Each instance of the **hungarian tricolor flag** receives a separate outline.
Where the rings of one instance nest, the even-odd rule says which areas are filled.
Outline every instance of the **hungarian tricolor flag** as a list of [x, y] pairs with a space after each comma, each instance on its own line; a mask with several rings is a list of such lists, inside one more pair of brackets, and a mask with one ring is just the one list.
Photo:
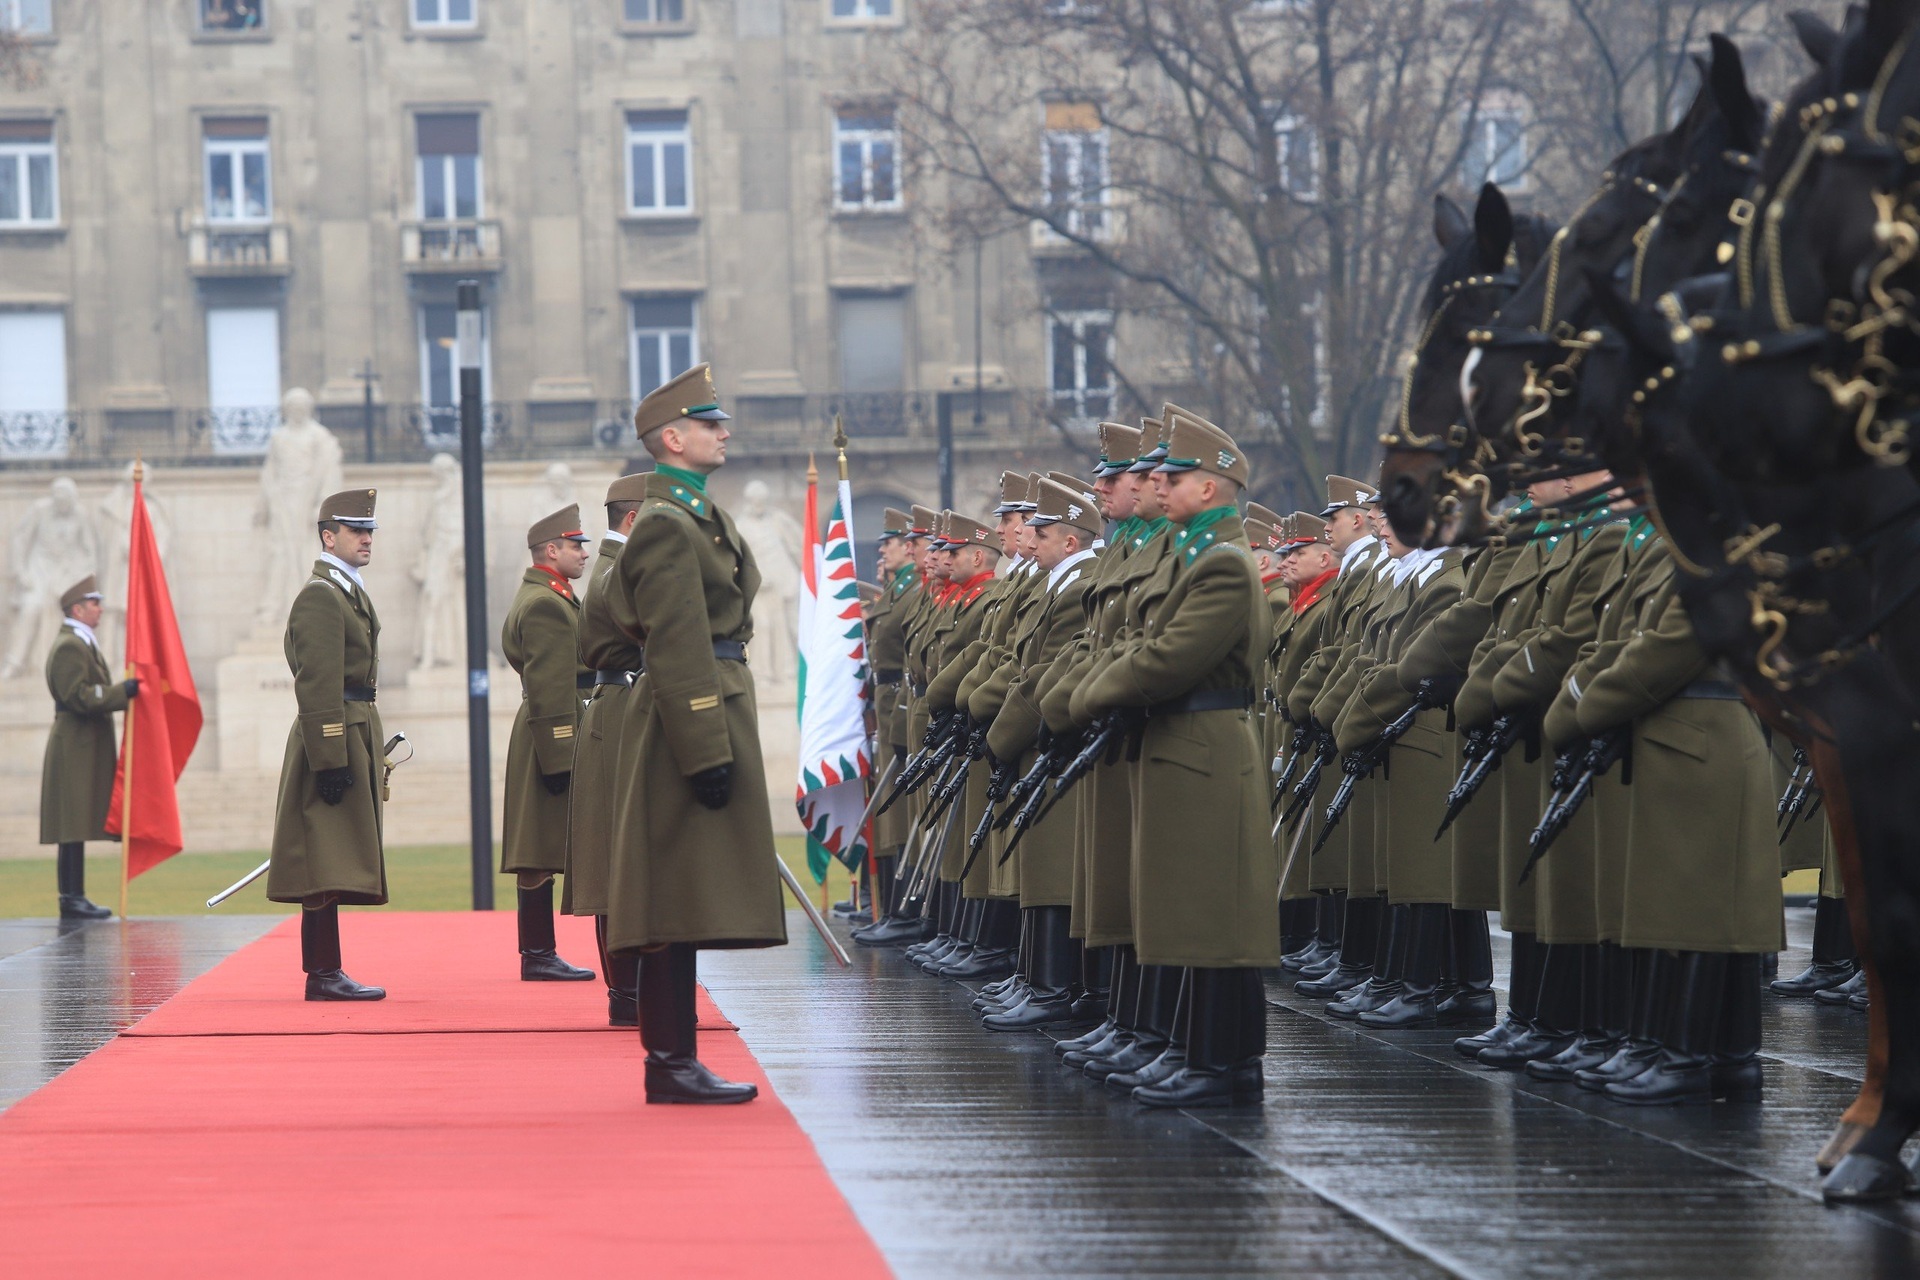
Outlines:
[[105, 830], [122, 836], [128, 880], [181, 851], [184, 840], [175, 786], [199, 737], [203, 717], [140, 482], [134, 481], [126, 613], [126, 662], [141, 685], [129, 711]]
[[830, 854], [855, 869], [866, 860], [866, 832], [854, 829], [867, 805], [865, 782], [872, 766], [864, 717], [867, 697], [866, 658], [850, 517], [852, 507], [849, 482], [841, 477], [824, 541], [820, 533], [817, 474], [810, 462], [804, 524], [803, 584], [799, 607], [798, 706], [800, 726], [799, 779], [795, 804], [807, 833], [809, 867], [817, 882], [824, 882]]

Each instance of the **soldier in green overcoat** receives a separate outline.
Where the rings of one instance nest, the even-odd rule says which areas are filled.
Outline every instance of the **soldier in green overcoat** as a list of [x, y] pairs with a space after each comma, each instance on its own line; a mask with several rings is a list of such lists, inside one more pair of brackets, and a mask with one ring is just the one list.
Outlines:
[[117, 759], [112, 712], [125, 710], [140, 687], [137, 679], [114, 680], [93, 631], [102, 613], [102, 596], [91, 574], [61, 594], [62, 626], [48, 653], [44, 672], [56, 712], [44, 755], [41, 795], [40, 844], [55, 844], [60, 917], [64, 919], [105, 919], [112, 912], [86, 899], [84, 884], [84, 842], [109, 839], [104, 827], [110, 803]]
[[516, 875], [521, 978], [525, 981], [588, 981], [596, 975], [559, 958], [555, 942], [553, 877], [566, 869], [569, 789], [572, 785], [583, 688], [590, 687], [592, 676], [581, 667], [577, 656], [580, 603], [572, 584], [585, 573], [588, 551], [577, 503], [536, 521], [527, 532], [531, 561], [506, 615], [501, 634], [502, 654], [520, 677], [523, 697], [514, 720], [507, 751], [501, 872]]
[[292, 603], [283, 645], [294, 683], [298, 717], [290, 730], [280, 779], [267, 888], [269, 900], [302, 905], [302, 957], [308, 1000], [379, 1000], [386, 991], [353, 981], [341, 968], [338, 905], [383, 905], [388, 899], [382, 840], [382, 811], [386, 784], [382, 726], [376, 705], [379, 619], [359, 573], [371, 560], [377, 491], [364, 488], [335, 494], [321, 503], [317, 523], [321, 554]]
[[637, 956], [633, 952], [611, 953], [607, 947], [607, 904], [614, 796], [619, 789], [615, 771], [619, 750], [622, 702], [641, 670], [641, 649], [612, 621], [612, 594], [607, 588], [645, 496], [645, 473], [621, 476], [610, 484], [605, 499], [607, 529], [587, 577], [590, 585], [580, 611], [578, 645], [580, 667], [592, 675], [576, 738], [573, 773], [568, 791], [567, 846], [562, 909], [569, 914], [594, 916], [600, 959], [608, 990], [610, 1026], [637, 1026]]
[[641, 952], [638, 992], [640, 1034], [647, 1053], [645, 1079], [648, 1102], [738, 1103], [756, 1096], [754, 1085], [724, 1082], [698, 1061], [694, 1034], [697, 949], [782, 946], [786, 930], [747, 645], [752, 635], [751, 607], [761, 579], [751, 551], [731, 519], [706, 492], [708, 476], [725, 464], [729, 416], [719, 408], [709, 367], [702, 363], [650, 393], [635, 410], [635, 432], [656, 462], [642, 508], [607, 586], [614, 622], [644, 653], [645, 672], [623, 701], [609, 901], [609, 949]]

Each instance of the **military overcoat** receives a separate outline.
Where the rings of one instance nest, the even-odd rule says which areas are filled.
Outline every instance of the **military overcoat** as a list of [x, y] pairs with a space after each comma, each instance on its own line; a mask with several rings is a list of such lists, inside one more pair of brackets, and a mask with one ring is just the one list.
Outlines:
[[41, 794], [40, 843], [55, 844], [109, 839], [104, 828], [110, 802], [117, 757], [112, 712], [125, 710], [129, 702], [124, 682], [115, 680], [98, 648], [65, 624], [49, 649], [45, 668], [46, 682], [55, 704], [54, 721], [44, 754]]
[[588, 574], [590, 585], [579, 614], [578, 646], [581, 669], [605, 674], [584, 695], [586, 699], [576, 737], [573, 779], [567, 793], [567, 854], [562, 909], [577, 916], [606, 914], [614, 802], [619, 788], [616, 771], [623, 717], [622, 704], [642, 663], [641, 649], [613, 621], [610, 588], [624, 538], [612, 531], [603, 538]]
[[505, 767], [501, 872], [559, 873], [565, 869], [569, 804], [567, 792], [552, 794], [542, 780], [543, 775], [572, 774], [581, 708], [578, 653], [579, 602], [564, 580], [529, 566], [504, 619], [501, 636], [503, 656], [520, 677], [522, 696], [510, 734]]

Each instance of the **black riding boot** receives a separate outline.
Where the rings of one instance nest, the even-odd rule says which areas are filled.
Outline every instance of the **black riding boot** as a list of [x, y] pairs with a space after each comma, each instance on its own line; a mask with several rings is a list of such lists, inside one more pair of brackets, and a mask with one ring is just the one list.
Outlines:
[[609, 1025], [616, 1027], [637, 1027], [637, 996], [638, 954], [630, 951], [613, 954], [607, 950], [608, 918], [603, 914], [595, 916], [596, 942], [608, 990], [608, 1007]]
[[647, 1053], [644, 1080], [647, 1103], [729, 1104], [746, 1102], [757, 1096], [757, 1086], [723, 1081], [697, 1059], [697, 950], [692, 944], [678, 943], [640, 955], [638, 986], [640, 1036]]
[[1282, 964], [1290, 957], [1296, 958], [1296, 963], [1290, 968], [1298, 970], [1298, 958], [1307, 954], [1317, 940], [1317, 897], [1282, 900], [1278, 908]]
[[369, 1001], [383, 999], [386, 994], [384, 989], [358, 983], [342, 972], [337, 903], [329, 901], [319, 906], [303, 906], [301, 919], [302, 966], [306, 974], [305, 999], [309, 1001]]
[[987, 899], [979, 902], [979, 920], [977, 941], [969, 953], [944, 964], [934, 971], [941, 976], [960, 981], [991, 981], [1006, 977], [1013, 972], [1016, 950], [1021, 932], [1018, 902], [1013, 899]]
[[1192, 969], [1166, 967], [1164, 971], [1173, 977], [1174, 1000], [1169, 1033], [1165, 1046], [1153, 1059], [1137, 1069], [1108, 1075], [1106, 1085], [1128, 1094], [1140, 1086], [1159, 1084], [1173, 1075], [1186, 1065], [1192, 1018]]
[[1631, 964], [1631, 989], [1626, 1038], [1613, 1055], [1597, 1067], [1575, 1071], [1575, 1081], [1580, 1087], [1597, 1093], [1614, 1081], [1628, 1079], [1647, 1069], [1660, 1054], [1659, 1038], [1671, 1000], [1671, 988], [1676, 970], [1675, 955], [1659, 949], [1625, 949]]
[[1373, 976], [1373, 959], [1384, 928], [1385, 900], [1377, 895], [1350, 896], [1346, 897], [1338, 962], [1324, 977], [1306, 978], [1295, 984], [1296, 993], [1312, 998], [1329, 999], [1359, 985]]
[[1485, 911], [1449, 910], [1449, 942], [1451, 950], [1451, 979], [1454, 989], [1436, 1004], [1436, 1025], [1443, 1027], [1464, 1026], [1491, 1026], [1497, 1014], [1497, 1004], [1493, 989], [1493, 967], [1488, 916]]
[[1798, 975], [1773, 981], [1769, 988], [1782, 995], [1809, 995], [1841, 986], [1856, 975], [1858, 967], [1845, 900], [1821, 896], [1816, 901], [1810, 965]]
[[1144, 1106], [1167, 1108], [1221, 1107], [1261, 1101], [1264, 1093], [1260, 1052], [1248, 1052], [1255, 1041], [1254, 1020], [1260, 1021], [1259, 1042], [1263, 1049], [1265, 1003], [1257, 969], [1192, 969], [1188, 1045], [1185, 1065], [1161, 1081], [1136, 1087], [1131, 1096]]
[[1625, 1020], [1613, 1021], [1610, 1017], [1618, 1008], [1611, 995], [1614, 986], [1630, 984], [1630, 956], [1611, 944], [1579, 945], [1579, 1033], [1569, 1046], [1551, 1058], [1529, 1061], [1524, 1068], [1532, 1078], [1554, 1082], [1572, 1082], [1577, 1071], [1594, 1069], [1608, 1060], [1620, 1048], [1626, 1037]]
[[1350, 1021], [1361, 1013], [1382, 1007], [1399, 994], [1406, 950], [1410, 936], [1411, 904], [1390, 904], [1385, 907], [1384, 926], [1376, 943], [1371, 976], [1364, 983], [1348, 990], [1324, 1009], [1330, 1016]]
[[1082, 939], [1075, 939], [1080, 955], [1080, 974], [1074, 1009], [1075, 1021], [1100, 1023], [1104, 1018], [1109, 1001], [1114, 950], [1110, 947], [1087, 947]]
[[1033, 956], [1025, 1000], [1002, 1011], [987, 1013], [982, 1022], [989, 1029], [999, 1031], [1019, 1031], [1063, 1024], [1074, 1019], [1075, 985], [1080, 964], [1078, 942], [1070, 936], [1070, 907], [1059, 906], [1024, 908], [1029, 917]]
[[1140, 980], [1140, 970], [1131, 944], [1120, 944], [1102, 949], [1110, 955], [1111, 974], [1107, 996], [1105, 1020], [1082, 1036], [1058, 1042], [1054, 1048], [1067, 1066], [1078, 1069], [1095, 1059], [1110, 1056], [1130, 1042]]
[[1755, 1103], [1761, 1099], [1763, 1085], [1759, 1055], [1762, 1013], [1758, 977], [1764, 958], [1757, 954], [1736, 954], [1728, 957], [1726, 978], [1712, 1058], [1712, 1092], [1715, 1099]]
[[1021, 1002], [1029, 986], [1033, 960], [1032, 922], [1028, 914], [1020, 909], [1018, 899], [997, 899], [1004, 907], [1013, 937], [1012, 945], [1011, 972], [999, 980], [987, 982], [971, 1003], [973, 1009], [982, 1013], [1002, 1011]]
[[92, 902], [85, 896], [84, 885], [85, 867], [83, 842], [68, 842], [57, 845], [56, 870], [60, 919], [94, 920], [111, 918], [111, 910]]
[[1409, 904], [1407, 938], [1399, 975], [1399, 993], [1378, 1008], [1358, 1013], [1357, 1023], [1371, 1029], [1410, 1029], [1435, 1026], [1438, 1001], [1437, 996], [1449, 943], [1449, 907], [1444, 903]]
[[1114, 1075], [1134, 1072], [1150, 1064], [1166, 1051], [1174, 1036], [1182, 969], [1165, 966], [1137, 965], [1136, 997], [1133, 1012], [1126, 1022], [1132, 1033], [1106, 1054], [1089, 1059], [1082, 1069], [1093, 1078], [1106, 1079]]
[[558, 956], [556, 951], [553, 894], [553, 881], [549, 878], [536, 888], [519, 887], [518, 892], [518, 928], [521, 963], [521, 980], [526, 981], [592, 981], [597, 976], [592, 970], [574, 966]]
[[1517, 1069], [1529, 1061], [1553, 1057], [1572, 1043], [1580, 1023], [1580, 950], [1577, 946], [1536, 944], [1538, 979], [1536, 1006], [1526, 1032], [1481, 1050], [1475, 1057], [1482, 1065], [1504, 1069]]
[[1504, 1019], [1480, 1034], [1457, 1038], [1453, 1043], [1456, 1053], [1474, 1060], [1482, 1049], [1502, 1044], [1527, 1032], [1531, 1025], [1537, 1002], [1544, 949], [1531, 932], [1513, 932], [1510, 939], [1510, 970], [1507, 1014]]
[[1613, 1100], [1640, 1105], [1668, 1105], [1709, 1102], [1712, 1098], [1712, 1060], [1725, 990], [1729, 957], [1725, 953], [1687, 952], [1679, 954], [1678, 975], [1661, 1052], [1646, 1070], [1628, 1079], [1607, 1084], [1602, 1092]]

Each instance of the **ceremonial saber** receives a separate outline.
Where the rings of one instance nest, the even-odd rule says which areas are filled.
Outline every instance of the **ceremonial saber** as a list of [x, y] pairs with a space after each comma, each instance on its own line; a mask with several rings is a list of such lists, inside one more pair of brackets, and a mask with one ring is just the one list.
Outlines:
[[783, 881], [803, 910], [814, 928], [843, 967], [852, 967], [851, 958], [831, 931], [816, 907], [811, 902], [792, 871], [777, 855], [775, 860]]
[[268, 871], [271, 865], [270, 857], [238, 881], [206, 900], [206, 908], [214, 908], [252, 883]]

